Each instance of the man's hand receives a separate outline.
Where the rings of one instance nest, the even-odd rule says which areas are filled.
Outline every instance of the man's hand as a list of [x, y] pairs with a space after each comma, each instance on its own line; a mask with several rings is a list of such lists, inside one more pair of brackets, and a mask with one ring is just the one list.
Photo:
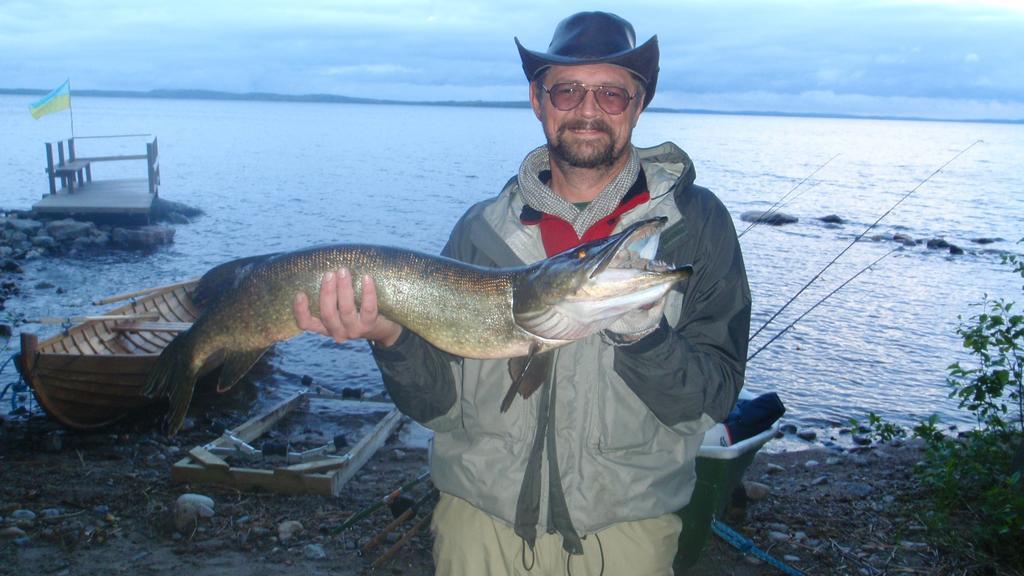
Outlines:
[[366, 275], [362, 279], [362, 297], [360, 307], [356, 306], [355, 295], [350, 272], [343, 267], [336, 273], [329, 272], [325, 274], [320, 287], [319, 300], [320, 318], [315, 317], [311, 314], [307, 295], [301, 292], [296, 295], [293, 305], [293, 311], [297, 325], [300, 329], [325, 335], [340, 343], [353, 339], [364, 338], [370, 340], [383, 347], [391, 346], [396, 342], [402, 331], [401, 326], [378, 313], [376, 289], [372, 278]]

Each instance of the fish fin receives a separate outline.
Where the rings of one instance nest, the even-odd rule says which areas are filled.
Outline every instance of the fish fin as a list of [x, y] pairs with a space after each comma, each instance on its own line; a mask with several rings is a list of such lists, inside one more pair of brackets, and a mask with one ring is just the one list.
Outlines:
[[503, 413], [507, 411], [515, 397], [516, 393], [520, 394], [523, 398], [528, 398], [547, 381], [553, 364], [554, 350], [539, 353], [539, 345], [534, 344], [526, 357], [511, 358], [508, 362], [508, 369], [513, 381], [501, 404], [500, 411]]
[[219, 377], [217, 388], [217, 393], [223, 393], [231, 389], [252, 367], [269, 348], [259, 348], [251, 350], [225, 351], [224, 356], [224, 362]]
[[216, 266], [205, 273], [200, 279], [192, 296], [193, 303], [201, 310], [212, 304], [216, 299], [230, 288], [236, 286], [240, 280], [248, 275], [253, 268], [276, 255], [276, 253], [272, 253], [236, 259]]
[[143, 389], [143, 395], [150, 398], [169, 397], [169, 409], [165, 419], [165, 428], [168, 435], [172, 436], [180, 429], [188, 409], [198, 377], [197, 373], [193, 370], [190, 363], [192, 345], [189, 337], [190, 331], [186, 331], [170, 342], [160, 355], [156, 363], [147, 376], [147, 381]]

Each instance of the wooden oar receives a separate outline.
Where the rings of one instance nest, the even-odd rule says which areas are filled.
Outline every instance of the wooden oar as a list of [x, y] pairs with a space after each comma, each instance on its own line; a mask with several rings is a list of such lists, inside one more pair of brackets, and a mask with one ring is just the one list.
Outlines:
[[101, 299], [93, 302], [94, 305], [103, 305], [121, 301], [153, 293], [154, 292], [176, 288], [185, 285], [198, 281], [197, 277], [189, 280], [179, 282], [157, 287], [116, 295]]
[[25, 322], [43, 324], [66, 324], [64, 323], [76, 324], [94, 321], [123, 321], [160, 320], [160, 314], [156, 311], [151, 312], [137, 313], [134, 314], [78, 316], [62, 317], [47, 317], [34, 320], [28, 320]]

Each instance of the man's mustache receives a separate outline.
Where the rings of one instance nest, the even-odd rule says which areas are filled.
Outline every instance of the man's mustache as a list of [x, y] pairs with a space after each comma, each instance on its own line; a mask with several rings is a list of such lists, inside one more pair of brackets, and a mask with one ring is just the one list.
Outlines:
[[560, 127], [558, 132], [563, 133], [568, 130], [597, 130], [611, 135], [612, 131], [610, 126], [606, 122], [601, 119], [586, 120], [582, 119], [574, 119], [566, 121]]

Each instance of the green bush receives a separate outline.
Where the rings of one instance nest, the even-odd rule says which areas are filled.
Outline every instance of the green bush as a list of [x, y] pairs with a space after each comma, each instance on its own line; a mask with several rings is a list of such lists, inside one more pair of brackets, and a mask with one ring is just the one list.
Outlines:
[[[958, 539], [976, 549], [1018, 568], [1024, 565], [1024, 479], [1024, 315], [1015, 313], [1013, 301], [985, 299], [981, 313], [962, 321], [957, 331], [974, 362], [970, 367], [957, 362], [949, 366], [950, 398], [958, 398], [959, 406], [975, 414], [978, 428], [952, 439], [940, 432], [935, 417], [914, 427], [914, 434], [926, 440], [926, 455], [920, 470], [922, 481], [927, 490], [930, 523], [933, 533], [952, 542]], [[1024, 279], [1024, 262], [1013, 255], [1004, 259]]]

